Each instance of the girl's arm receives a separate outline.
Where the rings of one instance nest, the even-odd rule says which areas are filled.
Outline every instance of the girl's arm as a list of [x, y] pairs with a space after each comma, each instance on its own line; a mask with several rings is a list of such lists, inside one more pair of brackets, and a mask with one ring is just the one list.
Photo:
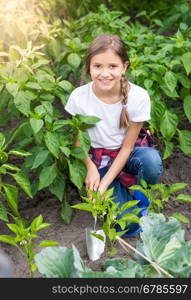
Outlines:
[[141, 129], [143, 125], [143, 122], [130, 122], [130, 126], [128, 130], [124, 139], [123, 144], [117, 156], [110, 167], [105, 175], [102, 179], [100, 183], [99, 189], [101, 193], [102, 194], [106, 191], [108, 187], [117, 176], [123, 168], [125, 165], [134, 147], [136, 140]]
[[[85, 180], [86, 190], [92, 190], [97, 191], [98, 188], [100, 183], [100, 175], [98, 170], [96, 166], [89, 156], [88, 154], [85, 160], [83, 160], [86, 165], [87, 169], [87, 174]], [[74, 145], [80, 147], [80, 143], [77, 137], [76, 137]], [[91, 195], [88, 195], [90, 199], [92, 199], [93, 200]]]

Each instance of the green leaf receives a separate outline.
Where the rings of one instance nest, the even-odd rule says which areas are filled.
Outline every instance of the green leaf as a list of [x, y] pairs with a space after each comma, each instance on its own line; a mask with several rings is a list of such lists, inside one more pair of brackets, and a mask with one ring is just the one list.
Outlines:
[[72, 277], [73, 269], [73, 264], [74, 260], [73, 256], [73, 252], [72, 250], [65, 247], [55, 246], [57, 247], [48, 247], [44, 249], [41, 250], [40, 253], [36, 254], [34, 258], [35, 261], [39, 272], [45, 277], [50, 278], [54, 278], [58, 277], [63, 278], [70, 278]]
[[62, 175], [62, 173], [58, 171], [57, 176], [53, 182], [49, 187], [50, 192], [53, 194], [61, 201], [63, 200], [65, 190], [66, 186], [66, 179], [64, 175], [63, 173]]
[[115, 240], [116, 236], [116, 230], [113, 228], [111, 228], [108, 233], [108, 236], [110, 240]]
[[73, 91], [74, 87], [69, 81], [65, 80], [64, 80], [60, 82], [59, 81], [58, 85], [67, 92], [70, 93]]
[[153, 83], [153, 80], [147, 79], [144, 80], [144, 85], [147, 90], [148, 90], [152, 87]]
[[81, 59], [79, 55], [75, 53], [72, 53], [68, 55], [67, 60], [69, 64], [70, 65], [75, 68], [77, 69], [79, 66], [81, 62]]
[[7, 153], [11, 155], [12, 154], [13, 155], [22, 156], [26, 157], [31, 155], [31, 153], [23, 150], [18, 150], [14, 149], [16, 150], [13, 149], [11, 150]]
[[31, 187], [30, 182], [27, 176], [22, 173], [18, 173], [14, 174], [11, 174], [11, 175], [15, 180], [19, 186], [23, 189], [30, 198], [32, 198]]
[[62, 128], [64, 126], [70, 124], [68, 125], [73, 125], [73, 120], [68, 119], [66, 120], [55, 121], [53, 125], [53, 131], [57, 131], [55, 130]]
[[41, 224], [40, 224], [36, 231], [38, 231], [46, 228], [52, 225], [48, 223], [43, 223]]
[[12, 185], [8, 184], [4, 184], [3, 187], [8, 204], [12, 211], [16, 216], [20, 216], [19, 212], [18, 211], [18, 191], [16, 187]]
[[89, 135], [85, 132], [79, 130], [78, 135], [79, 136], [77, 136], [82, 149], [86, 152], [88, 152], [90, 148], [91, 143]]
[[23, 68], [16, 68], [14, 73], [13, 75], [13, 79], [21, 84], [27, 82], [29, 78], [28, 73], [27, 75], [28, 71], [27, 73]]
[[27, 97], [27, 94], [23, 91], [19, 91], [21, 92], [18, 92], [14, 99], [14, 103], [17, 109], [22, 113], [28, 117], [30, 110], [30, 103], [31, 99]]
[[78, 114], [76, 114], [75, 118], [85, 123], [85, 124], [94, 125], [101, 120], [100, 118], [93, 116], [85, 116]]
[[55, 87], [55, 81], [54, 77], [47, 73], [47, 72], [40, 70], [38, 70], [35, 76], [37, 80], [39, 85], [46, 91], [54, 91]]
[[80, 204], [73, 205], [72, 208], [78, 209], [86, 211], [92, 212], [92, 205], [87, 203], [78, 203]]
[[52, 155], [58, 159], [59, 157], [60, 152], [59, 145], [60, 147], [59, 143], [59, 140], [57, 135], [54, 131], [54, 133], [50, 132], [46, 132], [45, 137], [45, 142], [48, 149], [51, 153]]
[[6, 88], [10, 94], [14, 97], [16, 97], [17, 94], [19, 89], [19, 85], [16, 83], [7, 83], [6, 86]]
[[191, 157], [191, 131], [185, 130], [179, 130], [177, 129], [179, 137], [178, 137], [179, 139], [180, 147], [183, 152], [184, 153], [190, 157]]
[[66, 202], [65, 198], [62, 202], [61, 212], [61, 216], [65, 224], [70, 224], [71, 222], [72, 213], [72, 209], [68, 202], [67, 200]]
[[185, 97], [184, 99], [183, 108], [184, 106], [184, 111], [189, 121], [191, 122], [191, 95], [189, 95]]
[[147, 216], [144, 216], [141, 218], [140, 225], [142, 227], [142, 231], [140, 234], [142, 241], [139, 245], [139, 250], [144, 254], [150, 259], [162, 265], [170, 259], [172, 259], [175, 253], [181, 246], [181, 242], [183, 242], [182, 232], [181, 229], [180, 224], [175, 218], [171, 218], [166, 222], [164, 215], [151, 213]]
[[39, 185], [38, 190], [40, 190], [44, 188], [50, 186], [48, 185], [52, 184], [57, 175], [58, 170], [57, 169], [57, 164], [55, 163], [50, 166], [43, 168], [39, 176]]
[[175, 90], [177, 84], [177, 80], [175, 74], [173, 72], [169, 71], [165, 73], [164, 80], [169, 90], [172, 92]]
[[161, 122], [160, 129], [161, 132], [164, 137], [169, 140], [173, 137], [177, 129], [178, 122], [178, 118], [177, 115], [173, 113], [168, 110], [166, 110], [162, 120]]
[[187, 89], [189, 89], [191, 85], [191, 83], [188, 77], [187, 78], [184, 74], [180, 73], [177, 73], [176, 76], [177, 78], [183, 86], [184, 87]]
[[152, 121], [151, 119], [152, 125], [153, 127], [158, 128], [160, 127], [160, 124], [166, 109], [166, 104], [164, 102], [160, 101], [154, 101], [153, 100], [151, 109]]
[[33, 220], [30, 226], [32, 232], [36, 232], [40, 226], [43, 222], [43, 218], [42, 215], [40, 215], [35, 218]]
[[0, 93], [1, 93], [4, 87], [4, 85], [2, 84], [0, 84]]
[[8, 170], [9, 170], [18, 171], [16, 172], [20, 171], [20, 169], [14, 165], [12, 164], [10, 164], [6, 163], [8, 164], [3, 164], [2, 167]]
[[5, 168], [1, 167], [0, 168], [0, 174], [6, 174], [7, 173]]
[[161, 81], [160, 83], [160, 87], [167, 96], [173, 98], [178, 98], [179, 96], [176, 91], [177, 90], [173, 90], [173, 91], [169, 89], [169, 88], [165, 83]]
[[43, 150], [39, 152], [36, 154], [32, 167], [30, 168], [32, 169], [37, 168], [45, 162], [48, 156], [49, 152], [48, 150]]
[[170, 194], [181, 190], [185, 188], [185, 187], [189, 185], [186, 183], [176, 183], [172, 185], [171, 184], [169, 192]]
[[0, 162], [2, 163], [7, 161], [8, 159], [8, 154], [5, 152], [0, 151]]
[[34, 110], [36, 114], [42, 118], [44, 115], [45, 117], [46, 111], [43, 105], [42, 104], [37, 106], [36, 106]]
[[50, 115], [50, 116], [53, 115], [53, 108], [52, 104], [47, 101], [43, 101], [41, 102], [44, 108], [46, 113]]
[[114, 192], [114, 188], [109, 188], [111, 189], [106, 190], [104, 194], [103, 193], [104, 199], [106, 199], [111, 198]]
[[4, 145], [5, 143], [5, 138], [3, 134], [1, 132], [0, 135], [0, 148], [1, 150]]
[[190, 64], [191, 58], [191, 52], [186, 52], [188, 53], [184, 53], [182, 56], [182, 59], [184, 67], [186, 71], [186, 72], [188, 76], [191, 71], [191, 62]]
[[1, 200], [0, 202], [0, 220], [7, 222], [8, 220], [7, 212], [5, 207], [2, 202]]
[[60, 149], [62, 152], [63, 153], [68, 157], [69, 157], [71, 152], [69, 148], [68, 147], [60, 146]]
[[135, 215], [132, 213], [128, 213], [123, 215], [123, 220], [129, 223], [139, 223], [140, 222], [140, 218]]
[[30, 118], [30, 122], [29, 120], [32, 129], [33, 129], [34, 134], [37, 134], [43, 126], [44, 125], [44, 121], [40, 119], [39, 120], [34, 118]]
[[174, 199], [182, 202], [191, 203], [191, 195], [184, 194], [180, 194]]
[[176, 212], [171, 215], [171, 216], [175, 218], [179, 221], [183, 223], [189, 223], [189, 219], [180, 213]]
[[133, 201], [129, 201], [122, 205], [120, 209], [122, 213], [124, 210], [125, 210], [130, 208], [138, 204], [136, 203], [139, 203], [139, 199], [138, 201], [136, 200], [131, 200]]
[[49, 240], [45, 240], [41, 242], [38, 246], [39, 247], [50, 247], [58, 245], [58, 242], [53, 241]]
[[36, 82], [27, 82], [26, 87], [37, 90], [41, 90], [41, 86]]
[[15, 242], [15, 238], [7, 235], [0, 235], [0, 241], [3, 242], [16, 246], [18, 244]]
[[103, 241], [105, 240], [104, 236], [100, 234], [94, 233], [91, 232], [91, 235], [94, 236], [99, 239]]
[[85, 164], [81, 161], [76, 159], [77, 160], [67, 160], [67, 161], [69, 168], [69, 173], [70, 179], [75, 186], [79, 189], [81, 189], [85, 180], [86, 175], [87, 173], [87, 169]]
[[172, 142], [164, 140], [165, 144], [165, 150], [163, 156], [163, 160], [164, 160], [171, 156], [172, 152], [173, 154], [174, 144]]
[[74, 157], [80, 159], [84, 160], [85, 158], [86, 160], [86, 156], [87, 157], [85, 152], [84, 151], [81, 147], [73, 147], [71, 150], [70, 154]]
[[9, 223], [8, 225], [7, 223], [7, 227], [13, 232], [17, 234], [15, 235], [19, 235], [20, 233], [20, 229], [18, 225]]

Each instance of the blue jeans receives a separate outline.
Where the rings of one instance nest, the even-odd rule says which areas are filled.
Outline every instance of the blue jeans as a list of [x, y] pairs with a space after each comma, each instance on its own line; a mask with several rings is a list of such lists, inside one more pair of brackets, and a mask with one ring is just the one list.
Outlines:
[[[140, 184], [140, 179], [144, 179], [148, 184], [156, 184], [159, 180], [161, 174], [163, 170], [162, 160], [159, 151], [153, 148], [149, 147], [135, 147], [133, 151], [132, 151], [124, 168], [124, 170], [128, 173], [135, 175], [137, 179], [137, 184]], [[114, 201], [118, 203], [120, 207], [121, 206], [128, 201], [136, 199], [140, 200], [136, 207], [142, 207], [142, 209], [138, 216], [140, 217], [147, 214], [147, 209], [150, 203], [146, 196], [142, 193], [136, 190], [132, 196], [127, 189], [121, 184], [117, 176], [107, 189], [114, 187], [114, 191], [112, 196], [115, 197]], [[131, 223], [128, 227], [128, 232], [123, 236], [132, 236], [140, 232], [141, 228], [139, 224], [135, 223]], [[108, 166], [98, 169], [101, 178], [108, 172]], [[123, 214], [129, 212], [135, 208], [135, 207], [129, 209], [117, 218], [122, 217]], [[118, 225], [117, 230], [121, 230]]]

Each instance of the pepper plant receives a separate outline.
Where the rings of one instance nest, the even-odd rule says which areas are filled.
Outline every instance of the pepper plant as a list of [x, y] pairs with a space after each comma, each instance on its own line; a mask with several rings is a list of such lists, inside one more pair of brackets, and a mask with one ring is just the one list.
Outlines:
[[[135, 207], [140, 200], [133, 200], [127, 202], [121, 206], [116, 202], [114, 200], [115, 197], [112, 197], [114, 188], [109, 188], [102, 196], [99, 191], [97, 193], [89, 189], [88, 193], [94, 199], [92, 200], [88, 197], [81, 196], [85, 203], [80, 203], [72, 206], [72, 208], [84, 210], [90, 212], [94, 218], [97, 217], [101, 221], [101, 225], [104, 232], [108, 240], [108, 244], [109, 254], [112, 255], [116, 253], [116, 249], [114, 248], [114, 244], [117, 236], [121, 236], [128, 231], [128, 225], [133, 222], [134, 223], [139, 223], [140, 219], [137, 215], [141, 209]], [[116, 226], [117, 225], [121, 226], [121, 231], [117, 231]], [[102, 238], [96, 234], [91, 233], [98, 238]], [[131, 208], [131, 212], [124, 212]]]
[[[11, 212], [14, 216], [21, 217], [18, 208], [18, 189], [15, 185], [5, 182], [4, 180], [8, 175], [12, 177], [17, 184], [22, 188], [29, 197], [32, 198], [31, 187], [28, 177], [22, 172], [20, 168], [13, 164], [8, 162], [9, 158], [13, 155], [25, 157], [30, 155], [30, 153], [26, 151], [21, 150], [13, 149], [6, 151], [7, 146], [5, 136], [0, 132], [0, 196], [6, 200]], [[4, 221], [8, 221], [7, 211], [2, 201], [0, 201], [0, 219]]]
[[16, 223], [8, 223], [7, 226], [15, 235], [16, 236], [6, 235], [0, 235], [0, 242], [4, 242], [14, 246], [20, 251], [27, 260], [30, 271], [30, 276], [36, 269], [36, 265], [34, 262], [35, 251], [34, 253], [35, 248], [40, 247], [48, 247], [57, 245], [58, 243], [53, 241], [47, 240], [45, 240], [36, 245], [33, 241], [33, 240], [38, 237], [37, 232], [41, 230], [50, 226], [51, 224], [43, 222], [43, 218], [42, 215], [40, 215], [34, 219], [29, 226], [28, 222], [26, 220], [20, 217], [13, 217], [15, 222]]
[[[171, 185], [170, 187], [166, 184], [161, 183], [157, 184], [147, 184], [145, 180], [141, 178], [141, 183], [140, 185], [136, 185], [129, 187], [129, 189], [134, 190], [140, 191], [150, 200], [150, 204], [148, 208], [151, 212], [153, 212], [157, 213], [161, 212], [165, 209], [167, 204], [170, 200], [175, 201], [179, 201], [184, 202], [191, 203], [191, 195], [184, 194], [180, 194], [174, 198], [170, 197], [173, 196], [171, 195], [179, 191], [184, 189], [188, 184], [186, 183], [176, 183]], [[177, 217], [180, 221], [185, 222], [189, 222], [186, 217], [179, 213], [180, 214], [174, 214], [174, 217]]]

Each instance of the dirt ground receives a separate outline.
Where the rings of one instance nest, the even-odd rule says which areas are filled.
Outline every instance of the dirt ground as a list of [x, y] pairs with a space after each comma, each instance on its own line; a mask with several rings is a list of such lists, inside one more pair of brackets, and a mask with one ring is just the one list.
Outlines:
[[[35, 198], [24, 204], [20, 212], [23, 217], [30, 221], [41, 213], [45, 222], [52, 224], [50, 227], [39, 231], [39, 238], [34, 242], [39, 242], [43, 240], [50, 240], [57, 241], [60, 246], [65, 246], [71, 248], [72, 244], [76, 246], [86, 266], [90, 267], [93, 270], [102, 270], [102, 266], [107, 254], [103, 254], [100, 259], [94, 262], [90, 261], [87, 255], [85, 240], [85, 227], [93, 227], [93, 220], [90, 213], [73, 209], [73, 215], [71, 224], [67, 225], [63, 223], [60, 214], [61, 209], [60, 206], [60, 201], [55, 197], [46, 191], [42, 191]], [[182, 191], [180, 193], [190, 194], [191, 188], [190, 176], [191, 172], [191, 159], [182, 153], [177, 151], [169, 159], [165, 161], [164, 170], [160, 182], [165, 183], [170, 185], [174, 183], [181, 182], [188, 183], [188, 186]], [[27, 264], [25, 260], [18, 250], [13, 246], [1, 242], [0, 246], [0, 250], [2, 250], [10, 257], [14, 269], [12, 277], [17, 278], [25, 278], [29, 277], [29, 272]], [[190, 204], [173, 201], [173, 196], [163, 213], [166, 215], [170, 215], [175, 212], [180, 212], [186, 216], [191, 221], [191, 208]], [[74, 204], [80, 201], [80, 199], [75, 188], [71, 184], [70, 192], [71, 204]], [[185, 240], [191, 240], [191, 223], [187, 224], [182, 224], [182, 226], [185, 231]], [[116, 245], [117, 251], [116, 257], [125, 257], [126, 254], [120, 245]], [[131, 245], [135, 246], [137, 241], [140, 237], [138, 235], [126, 239]], [[0, 221], [1, 234], [9, 234], [10, 232], [4, 223]], [[33, 277], [40, 277], [42, 276], [37, 270]], [[38, 252], [42, 249], [37, 249], [36, 252]]]

